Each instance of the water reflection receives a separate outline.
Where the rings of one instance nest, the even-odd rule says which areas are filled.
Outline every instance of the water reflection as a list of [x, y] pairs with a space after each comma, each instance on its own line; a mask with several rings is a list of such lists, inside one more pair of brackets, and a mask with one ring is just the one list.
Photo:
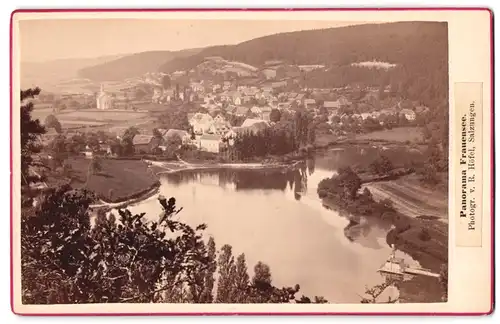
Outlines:
[[234, 170], [230, 169], [208, 170], [186, 170], [181, 172], [163, 175], [167, 182], [171, 185], [179, 186], [188, 183], [197, 183], [209, 186], [218, 186], [225, 189], [230, 189], [236, 191], [264, 190], [293, 191], [297, 200], [300, 200], [301, 195], [307, 193], [307, 180], [308, 176], [307, 167], [304, 163], [304, 165], [292, 170], [288, 169], [284, 170]]
[[[345, 219], [347, 225], [343, 228], [343, 234], [349, 242], [360, 244], [365, 247], [373, 249], [379, 249], [383, 248], [381, 241], [385, 243], [385, 237], [392, 224], [375, 218], [364, 217], [348, 214], [338, 210], [332, 205], [325, 201], [320, 201], [316, 192], [317, 185], [321, 179], [332, 176], [334, 172], [323, 169], [318, 170], [319, 175], [315, 176], [316, 166], [316, 157], [312, 156], [302, 163], [299, 163], [295, 169], [255, 170], [233, 169], [201, 170], [188, 170], [171, 174], [165, 174], [165, 179], [170, 185], [179, 186], [187, 184], [200, 184], [204, 186], [213, 186], [236, 192], [260, 191], [266, 193], [273, 191], [282, 192], [286, 195], [291, 194], [296, 201], [300, 201], [304, 197], [314, 200], [317, 204], [330, 211], [329, 216], [333, 218], [338, 217]], [[329, 163], [335, 161], [348, 152], [348, 159], [358, 159], [364, 152], [352, 151], [332, 151], [328, 158]], [[192, 190], [192, 198], [195, 199], [197, 186], [193, 185]], [[324, 156], [319, 160], [324, 160]], [[335, 163], [331, 165], [339, 165]]]
[[[185, 208], [179, 217], [189, 224], [195, 226], [201, 223], [208, 224], [207, 235], [213, 235], [219, 248], [222, 244], [232, 244], [235, 253], [245, 253], [249, 266], [261, 261], [268, 263], [272, 270], [273, 280], [278, 285], [300, 284], [302, 293], [309, 295], [322, 295], [331, 302], [346, 303], [357, 303], [366, 286], [372, 286], [384, 280], [377, 271], [392, 251], [386, 243], [387, 227], [370, 218], [358, 218], [336, 211], [319, 199], [316, 191], [319, 182], [326, 177], [331, 177], [339, 166], [335, 161], [341, 161], [344, 153], [351, 162], [362, 160], [361, 153], [335, 151], [330, 155], [322, 155], [306, 160], [295, 169], [275, 170], [194, 170], [162, 175], [160, 193], [165, 196], [176, 197], [178, 204]], [[132, 207], [132, 212], [144, 212], [148, 215], [158, 215], [159, 207], [154, 198]]]

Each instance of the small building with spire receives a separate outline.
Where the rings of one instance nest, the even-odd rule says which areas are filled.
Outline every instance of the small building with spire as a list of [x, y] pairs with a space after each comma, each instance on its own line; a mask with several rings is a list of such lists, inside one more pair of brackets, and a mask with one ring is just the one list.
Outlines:
[[111, 109], [112, 105], [112, 98], [104, 91], [104, 87], [102, 83], [101, 86], [99, 94], [97, 95], [96, 102], [97, 109], [108, 110], [106, 109]]

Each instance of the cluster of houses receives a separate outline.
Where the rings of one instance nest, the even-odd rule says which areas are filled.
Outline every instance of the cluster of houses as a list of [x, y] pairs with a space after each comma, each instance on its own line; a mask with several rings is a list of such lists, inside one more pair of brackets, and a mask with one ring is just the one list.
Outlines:
[[184, 130], [172, 129], [167, 130], [159, 129], [159, 131], [162, 135], [162, 140], [158, 140], [154, 135], [136, 135], [133, 140], [134, 147], [137, 152], [152, 153], [156, 147], [166, 151], [169, 147], [168, 143], [173, 140], [174, 136], [180, 139], [180, 144], [193, 146], [202, 151], [213, 153], [219, 153], [223, 147], [233, 145], [235, 137], [239, 134], [247, 132], [256, 132], [271, 126], [269, 122], [261, 119], [247, 118], [240, 127], [232, 127], [228, 121], [221, 115], [214, 117], [206, 113], [196, 113], [190, 116], [189, 122], [192, 128], [192, 133]]
[[[321, 65], [298, 66], [283, 72], [282, 61], [269, 61], [260, 71], [265, 77], [253, 82], [244, 82], [240, 80], [224, 81], [202, 80], [194, 80], [186, 77], [186, 73], [171, 74], [172, 82], [170, 88], [164, 88], [162, 81], [165, 74], [148, 74], [139, 81], [153, 86], [152, 96], [147, 99], [149, 103], [168, 106], [173, 101], [193, 102], [187, 113], [191, 131], [173, 129], [160, 131], [162, 138], [149, 134], [142, 134], [134, 136], [133, 143], [136, 151], [149, 153], [158, 148], [166, 150], [169, 142], [174, 136], [180, 138], [183, 144], [194, 146], [203, 151], [217, 153], [226, 145], [232, 145], [234, 137], [238, 134], [250, 131], [254, 132], [273, 125], [271, 118], [273, 110], [294, 114], [298, 108], [303, 108], [316, 117], [327, 118], [327, 122], [333, 129], [336, 124], [342, 124], [344, 118], [361, 121], [371, 118], [382, 122], [384, 116], [397, 115], [403, 116], [409, 121], [415, 121], [418, 114], [429, 109], [415, 104], [403, 105], [399, 102], [393, 102], [381, 105], [380, 94], [381, 89], [377, 87], [360, 89], [348, 86], [343, 88], [321, 89], [300, 89], [298, 79], [289, 77], [301, 72], [325, 68]], [[132, 85], [137, 84], [138, 80], [129, 80], [130, 88], [120, 90], [129, 92], [114, 96], [102, 86], [99, 93], [95, 95], [97, 109], [117, 109], [117, 103], [133, 97], [136, 90]], [[128, 127], [113, 127], [107, 131], [115, 134], [119, 139]], [[244, 120], [241, 126], [235, 127], [228, 121], [232, 115]], [[360, 99], [350, 94], [360, 90], [366, 94]], [[183, 85], [179, 86], [177, 77], [184, 77]], [[373, 102], [378, 102], [378, 109], [374, 108]], [[389, 86], [384, 90], [389, 93]]]

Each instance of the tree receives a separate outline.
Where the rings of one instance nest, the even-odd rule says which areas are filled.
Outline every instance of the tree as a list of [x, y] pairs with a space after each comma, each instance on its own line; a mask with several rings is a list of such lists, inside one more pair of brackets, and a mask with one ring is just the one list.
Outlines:
[[37, 178], [30, 175], [29, 170], [30, 166], [34, 165], [32, 155], [40, 152], [41, 148], [39, 140], [41, 135], [45, 134], [46, 130], [40, 123], [38, 119], [33, 120], [31, 116], [34, 106], [32, 102], [25, 102], [26, 99], [33, 98], [41, 93], [41, 91], [39, 87], [32, 89], [28, 89], [20, 92], [21, 108], [21, 122], [20, 126], [21, 134], [21, 171], [22, 181], [24, 185], [28, 185], [32, 182], [37, 180]]
[[279, 122], [279, 121], [281, 117], [281, 111], [275, 108], [271, 110], [270, 117], [270, 121], [275, 123]]
[[108, 142], [107, 142], [110, 148], [111, 154], [116, 154], [114, 155], [120, 156], [122, 155], [123, 147], [119, 140], [115, 138], [116, 139], [109, 139]]
[[324, 179], [318, 184], [318, 193], [320, 198], [329, 197], [334, 197], [341, 201], [352, 201], [356, 198], [358, 190], [361, 188], [361, 180], [357, 174], [349, 167], [344, 168], [340, 168], [337, 175], [330, 178]]
[[100, 139], [97, 133], [87, 133], [85, 137], [85, 142], [88, 147], [92, 152], [96, 152], [99, 151], [100, 147]]
[[56, 168], [63, 165], [63, 163], [66, 159], [68, 156], [68, 152], [67, 147], [68, 147], [66, 138], [62, 135], [58, 135], [57, 137], [52, 140], [48, 147], [52, 157], [53, 167]]
[[379, 101], [384, 100], [386, 96], [385, 93], [385, 89], [386, 85], [383, 83], [382, 83], [379, 88], [378, 93], [378, 99]]
[[234, 290], [233, 294], [235, 303], [245, 303], [249, 297], [247, 295], [250, 282], [250, 277], [249, 279], [248, 271], [245, 258], [245, 254], [240, 254], [237, 258], [235, 267], [234, 278]]
[[143, 89], [139, 88], [138, 88], [135, 93], [135, 96], [137, 100], [142, 100], [147, 94]]
[[235, 274], [234, 258], [232, 254], [232, 246], [225, 244], [221, 249], [221, 253], [219, 256], [218, 263], [219, 273], [217, 289], [216, 298], [216, 303], [234, 303], [234, 292], [233, 287], [234, 283], [233, 279]]
[[44, 123], [45, 128], [53, 128], [57, 131], [56, 132], [60, 134], [62, 132], [62, 128], [60, 123], [56, 117], [54, 115], [50, 114], [45, 118], [45, 122]]
[[92, 175], [94, 175], [103, 170], [102, 163], [101, 159], [97, 156], [93, 156], [88, 166], [87, 173], [87, 179], [85, 185], [86, 188]]
[[190, 126], [186, 111], [179, 109], [174, 111], [170, 111], [159, 116], [159, 122], [162, 128], [167, 129], [189, 130]]
[[169, 89], [171, 86], [171, 80], [169, 76], [168, 75], [164, 75], [162, 79], [162, 83], [163, 89]]
[[134, 154], [134, 147], [133, 140], [135, 136], [139, 134], [139, 130], [135, 127], [131, 127], [127, 129], [122, 137], [121, 144], [122, 147], [121, 150], [122, 155], [129, 156]]
[[208, 247], [207, 255], [208, 259], [208, 264], [207, 268], [203, 274], [204, 278], [203, 289], [200, 298], [200, 303], [213, 303], [214, 286], [215, 280], [214, 275], [216, 271], [217, 267], [216, 256], [216, 246], [213, 237], [210, 237], [207, 245]]
[[71, 101], [70, 101], [68, 105], [69, 107], [74, 109], [78, 109], [81, 105], [78, 101], [74, 100], [73, 100]]
[[[207, 252], [202, 244], [201, 233], [204, 229], [203, 224], [194, 228], [171, 218], [179, 212], [174, 198], [167, 199], [159, 198], [163, 211], [159, 220], [147, 222], [143, 220], [144, 214], [133, 214], [126, 209], [117, 211], [119, 218], [99, 212], [96, 218], [94, 227], [90, 225], [89, 205], [95, 198], [86, 191], [73, 190], [68, 186], [50, 189], [41, 198], [38, 206], [27, 211], [23, 214], [21, 226], [22, 235], [21, 248], [23, 303], [34, 304], [143, 302], [170, 302], [168, 292], [174, 291], [176, 287], [188, 287], [194, 283], [192, 274], [206, 270]], [[173, 232], [174, 236], [166, 235], [165, 230]]]
[[393, 164], [392, 163], [388, 157], [384, 155], [381, 155], [381, 156], [372, 162], [369, 167], [372, 172], [379, 175], [382, 175], [390, 173], [394, 168]]
[[320, 105], [322, 106], [319, 106], [319, 114], [328, 116], [328, 110], [324, 105]]
[[153, 137], [160, 139], [163, 139], [163, 135], [162, 134], [157, 128], [154, 128], [152, 132], [153, 133]]
[[133, 139], [136, 135], [140, 134], [139, 130], [136, 127], [132, 126], [127, 129], [126, 129], [124, 133], [123, 138], [131, 138]]
[[366, 288], [365, 293], [366, 297], [362, 297], [361, 302], [362, 303], [366, 304], [367, 303], [397, 303], [399, 299], [399, 297], [395, 298], [393, 298], [389, 296], [387, 300], [385, 301], [380, 301], [379, 298], [384, 291], [389, 287], [394, 285], [395, 283], [394, 281], [390, 280], [386, 280], [385, 282], [374, 286], [374, 287], [370, 288]]

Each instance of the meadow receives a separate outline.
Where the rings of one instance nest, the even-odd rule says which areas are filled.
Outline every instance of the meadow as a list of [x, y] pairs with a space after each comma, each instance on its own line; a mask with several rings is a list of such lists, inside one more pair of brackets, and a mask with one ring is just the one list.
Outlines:
[[[156, 185], [158, 180], [156, 176], [148, 168], [147, 164], [140, 160], [127, 160], [101, 159], [102, 170], [91, 175], [88, 178], [87, 188], [95, 193], [101, 199], [107, 202], [121, 202], [132, 198], [140, 194]], [[80, 188], [84, 187], [87, 180], [90, 159], [82, 158], [71, 158], [68, 161], [71, 166], [73, 179], [72, 186], [76, 188]]]
[[387, 130], [377, 131], [369, 133], [355, 136], [357, 140], [377, 140], [382, 141], [403, 142], [422, 143], [422, 130], [418, 127], [400, 127]]
[[67, 113], [67, 112], [57, 115], [62, 124], [64, 120], [90, 121], [103, 122], [118, 122], [130, 120], [136, 120], [144, 118], [148, 116], [147, 112], [122, 111], [104, 110], [82, 110], [74, 111]]

